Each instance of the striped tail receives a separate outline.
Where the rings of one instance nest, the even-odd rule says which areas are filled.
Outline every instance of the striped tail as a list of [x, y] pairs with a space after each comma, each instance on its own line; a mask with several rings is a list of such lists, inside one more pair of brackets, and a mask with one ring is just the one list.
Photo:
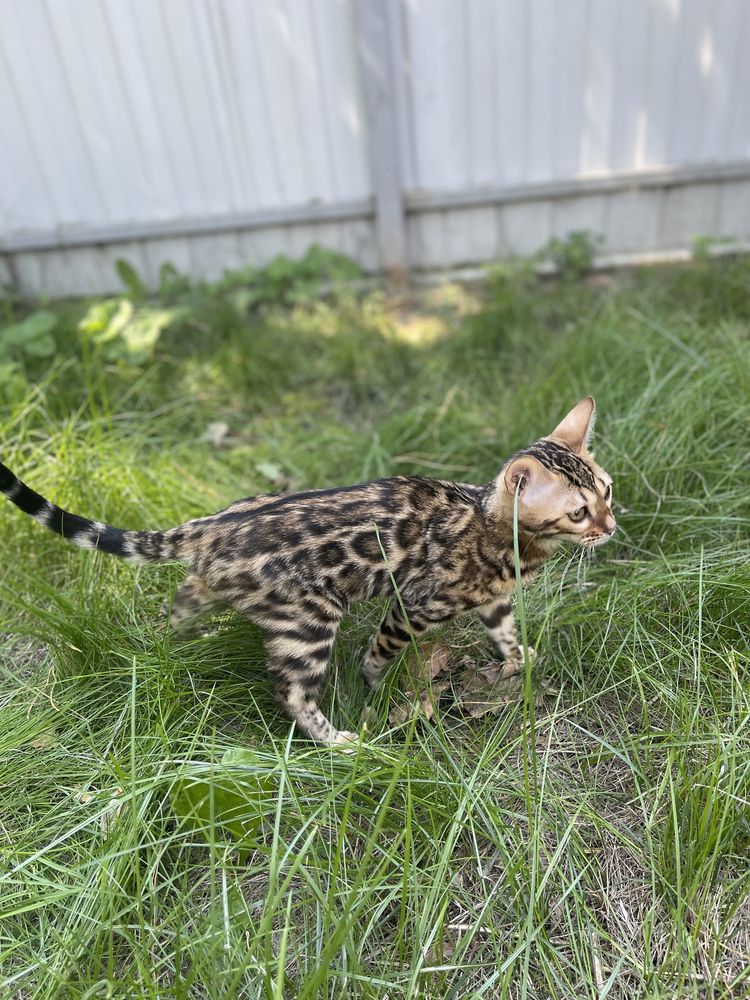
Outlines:
[[87, 519], [65, 511], [38, 494], [21, 481], [4, 465], [0, 462], [0, 491], [18, 507], [40, 523], [79, 547], [96, 550], [137, 562], [163, 562], [183, 559], [182, 546], [184, 535], [180, 527], [165, 531], [127, 531]]

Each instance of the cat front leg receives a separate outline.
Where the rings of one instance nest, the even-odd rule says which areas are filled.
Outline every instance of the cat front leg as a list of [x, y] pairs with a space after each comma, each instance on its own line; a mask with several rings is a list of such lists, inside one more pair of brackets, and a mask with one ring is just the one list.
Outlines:
[[[524, 651], [518, 640], [514, 617], [510, 601], [506, 598], [500, 598], [477, 609], [479, 617], [487, 630], [491, 639], [506, 662], [500, 676], [509, 676], [521, 672], [524, 666]], [[534, 651], [530, 646], [528, 650], [529, 655], [533, 656]]]
[[394, 599], [380, 627], [373, 637], [364, 659], [363, 668], [364, 679], [369, 687], [374, 688], [378, 685], [386, 669], [411, 641], [412, 637], [420, 636], [435, 624], [416, 611], [404, 614], [398, 601]]

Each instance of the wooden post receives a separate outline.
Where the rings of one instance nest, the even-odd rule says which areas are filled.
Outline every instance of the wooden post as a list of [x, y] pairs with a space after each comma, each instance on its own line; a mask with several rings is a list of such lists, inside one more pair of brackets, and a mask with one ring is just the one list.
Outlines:
[[398, 55], [392, 52], [389, 35], [389, 17], [394, 15], [396, 7], [392, 0], [355, 0], [354, 4], [358, 54], [362, 77], [368, 137], [369, 158], [374, 198], [376, 235], [381, 268], [388, 279], [398, 285], [404, 285], [407, 269], [406, 230], [394, 82], [394, 58]]

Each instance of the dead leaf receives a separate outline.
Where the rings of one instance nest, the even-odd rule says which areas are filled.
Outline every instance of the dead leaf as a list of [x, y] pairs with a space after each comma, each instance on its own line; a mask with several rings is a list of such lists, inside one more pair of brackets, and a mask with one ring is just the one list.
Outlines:
[[208, 424], [200, 439], [203, 442], [210, 444], [218, 449], [224, 445], [229, 434], [229, 425], [222, 421], [216, 421]]
[[418, 696], [414, 691], [407, 689], [404, 693], [409, 703], [395, 706], [389, 714], [389, 720], [393, 726], [402, 723], [416, 716], [429, 721], [433, 718], [436, 704], [440, 696], [451, 687], [450, 679], [445, 679], [439, 682], [431, 684], [428, 689], [421, 691]]
[[427, 656], [419, 657], [413, 652], [409, 657], [407, 663], [407, 672], [415, 679], [420, 682], [427, 680], [433, 680], [449, 668], [451, 651], [446, 645], [435, 645]]
[[[454, 688], [456, 695], [456, 704], [460, 706], [474, 719], [489, 713], [497, 714], [504, 706], [523, 701], [525, 694], [525, 680], [522, 663], [491, 661], [480, 665], [467, 656], [462, 661], [463, 668], [456, 678]], [[534, 704], [539, 704], [545, 695], [552, 693], [550, 687], [536, 682], [533, 689]]]
[[263, 461], [256, 463], [255, 468], [258, 473], [275, 485], [281, 485], [287, 482], [287, 477], [282, 466], [275, 462], [269, 461]]
[[424, 949], [424, 956], [427, 966], [441, 966], [454, 955], [455, 949], [455, 944], [450, 933], [448, 928], [446, 927], [443, 932], [442, 940], [437, 940], [433, 941], [432, 945]]
[[[106, 839], [112, 830], [124, 807], [123, 797], [124, 793], [123, 788], [118, 786], [110, 793], [110, 797], [104, 810], [99, 818], [102, 835]], [[87, 805], [93, 802], [101, 801], [102, 793], [96, 789], [84, 791], [80, 790], [80, 786], [75, 786], [74, 791], [74, 798], [83, 805]]]
[[415, 716], [423, 718], [428, 721], [434, 717], [435, 703], [444, 692], [449, 689], [451, 683], [447, 676], [435, 684], [436, 678], [448, 671], [450, 664], [450, 650], [447, 646], [439, 644], [433, 647], [426, 656], [418, 656], [414, 651], [407, 659], [406, 668], [408, 680], [404, 692], [409, 703], [395, 706], [389, 715], [389, 721], [394, 725], [402, 723]]
[[522, 701], [524, 694], [524, 681], [520, 676], [502, 677], [498, 676], [494, 681], [490, 682], [479, 672], [466, 671], [459, 679], [456, 701], [472, 718], [478, 718], [490, 712], [496, 713], [505, 705]]
[[27, 744], [32, 748], [37, 749], [45, 749], [55, 745], [56, 743], [56, 734], [54, 730], [40, 732], [41, 733]]
[[[437, 701], [449, 689], [454, 690], [455, 704], [473, 718], [478, 718], [489, 713], [497, 714], [505, 705], [522, 702], [525, 696], [524, 667], [522, 662], [490, 660], [482, 663], [466, 655], [452, 670], [450, 649], [444, 645], [436, 645], [427, 656], [420, 658], [413, 654], [407, 662], [407, 683], [404, 693], [409, 703], [395, 706], [388, 717], [393, 726], [416, 716], [429, 721], [433, 718]], [[544, 696], [555, 693], [551, 688], [536, 681], [534, 688], [534, 704], [539, 704]]]

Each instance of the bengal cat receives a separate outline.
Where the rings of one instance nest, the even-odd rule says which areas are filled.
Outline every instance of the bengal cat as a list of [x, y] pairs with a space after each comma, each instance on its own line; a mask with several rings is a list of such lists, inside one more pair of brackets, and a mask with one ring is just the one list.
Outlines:
[[591, 549], [611, 537], [617, 525], [611, 511], [612, 481], [588, 450], [595, 414], [594, 399], [582, 399], [552, 432], [511, 457], [492, 481], [481, 486], [403, 475], [352, 486], [245, 498], [216, 513], [164, 531], [126, 531], [66, 512], [34, 492], [0, 464], [0, 490], [25, 513], [77, 545], [140, 562], [185, 561], [191, 569], [171, 604], [171, 623], [175, 626], [200, 613], [228, 605], [253, 620], [262, 630], [279, 702], [301, 730], [316, 741], [333, 745], [357, 739], [355, 734], [337, 730], [317, 704], [339, 624], [350, 605], [363, 598], [391, 597], [390, 607], [363, 660], [365, 682], [374, 688], [386, 668], [410, 642], [436, 624], [475, 610], [505, 660], [508, 674], [523, 663], [510, 603], [515, 584], [513, 548], [513, 506], [517, 488], [520, 571], [527, 581], [561, 542], [569, 541]]

